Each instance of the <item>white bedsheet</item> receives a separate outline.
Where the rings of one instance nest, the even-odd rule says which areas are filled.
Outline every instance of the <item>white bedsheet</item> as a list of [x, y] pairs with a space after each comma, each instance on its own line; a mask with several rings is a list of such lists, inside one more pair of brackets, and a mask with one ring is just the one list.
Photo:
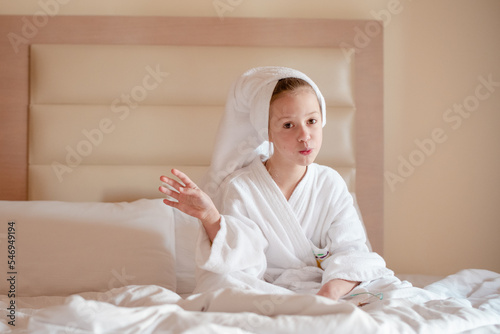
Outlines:
[[[105, 293], [84, 293], [67, 297], [32, 297], [16, 298], [16, 327], [8, 325], [9, 296], [2, 296], [0, 300], [2, 317], [0, 327], [2, 333], [17, 332], [40, 333], [268, 333], [459, 333], [500, 333], [500, 274], [488, 271], [471, 269], [462, 271], [427, 286], [423, 289], [412, 287], [385, 291], [382, 300], [364, 295], [337, 302], [318, 296], [301, 294], [291, 295], [274, 295], [258, 294], [232, 289], [224, 289], [183, 298], [171, 291], [157, 286], [128, 286], [111, 290]], [[357, 304], [367, 298], [370, 303], [361, 307]]]

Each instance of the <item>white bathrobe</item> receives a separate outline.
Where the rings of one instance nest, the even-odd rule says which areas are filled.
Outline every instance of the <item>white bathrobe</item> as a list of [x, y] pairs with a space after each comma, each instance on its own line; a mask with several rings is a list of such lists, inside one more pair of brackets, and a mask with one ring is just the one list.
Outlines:
[[369, 251], [363, 226], [353, 205], [353, 200], [342, 177], [334, 169], [316, 164], [309, 165], [305, 174], [288, 201], [265, 168], [259, 156], [251, 164], [231, 174], [221, 185], [215, 201], [222, 215], [221, 227], [212, 244], [202, 229], [198, 243], [197, 262], [199, 269], [197, 291], [233, 286], [244, 287], [266, 293], [293, 291], [298, 292], [316, 292], [324, 283], [335, 278], [366, 283], [379, 278], [394, 275], [385, 265], [385, 261], [377, 254]]

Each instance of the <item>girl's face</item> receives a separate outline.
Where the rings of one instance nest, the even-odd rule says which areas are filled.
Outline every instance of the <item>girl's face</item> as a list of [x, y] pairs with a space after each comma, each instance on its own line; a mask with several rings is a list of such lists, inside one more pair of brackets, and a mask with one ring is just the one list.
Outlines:
[[272, 157], [273, 163], [279, 163], [282, 167], [291, 166], [306, 166], [314, 162], [322, 143], [322, 118], [319, 103], [316, 94], [308, 87], [302, 87], [290, 92], [285, 92], [270, 104], [269, 139], [274, 145], [274, 152]]

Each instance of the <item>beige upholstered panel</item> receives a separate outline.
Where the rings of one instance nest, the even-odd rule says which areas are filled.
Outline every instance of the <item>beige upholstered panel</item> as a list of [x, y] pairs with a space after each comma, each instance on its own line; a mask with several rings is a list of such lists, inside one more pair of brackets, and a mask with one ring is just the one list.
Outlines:
[[72, 169], [72, 173], [64, 175], [64, 181], [60, 182], [53, 168], [48, 165], [30, 165], [30, 182], [29, 197], [35, 199], [53, 199], [69, 201], [132, 201], [139, 198], [150, 198], [161, 197], [157, 189], [159, 185], [159, 176], [174, 167], [181, 169], [195, 179], [199, 179], [207, 167], [176, 165], [149, 166], [133, 165], [128, 166], [106, 165], [81, 165], [77, 168]]
[[223, 110], [220, 106], [138, 106], [135, 110], [131, 110], [124, 116], [112, 112], [109, 107], [101, 105], [33, 105], [30, 112], [30, 165], [49, 165], [56, 162], [68, 165], [164, 165], [168, 164], [183, 165], [203, 165], [210, 161], [216, 130]]
[[158, 177], [173, 167], [181, 168], [197, 181], [209, 163], [218, 122], [223, 112], [227, 91], [232, 81], [248, 68], [266, 65], [278, 65], [294, 67], [307, 73], [318, 85], [324, 94], [328, 106], [323, 148], [317, 162], [337, 168], [354, 192], [355, 173], [354, 130], [355, 112], [352, 71], [353, 62], [349, 63], [340, 49], [328, 48], [207, 47], [87, 45], [33, 45], [31, 51], [29, 166], [29, 198], [83, 201], [113, 201], [158, 197]]
[[221, 105], [225, 103], [227, 90], [234, 79], [244, 71], [252, 67], [268, 65], [288, 66], [302, 71], [310, 76], [322, 90], [328, 105], [332, 107], [352, 107], [354, 102], [353, 93], [352, 64], [340, 48], [295, 48], [247, 47], [143, 46], [103, 45], [31, 45], [31, 62], [30, 85], [31, 104], [96, 104], [109, 105], [124, 95], [130, 95], [133, 102], [142, 105]]

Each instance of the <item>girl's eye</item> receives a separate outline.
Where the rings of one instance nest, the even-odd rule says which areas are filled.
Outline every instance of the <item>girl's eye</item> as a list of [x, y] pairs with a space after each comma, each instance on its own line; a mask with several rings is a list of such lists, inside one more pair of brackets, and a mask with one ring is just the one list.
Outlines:
[[291, 128], [292, 126], [292, 124], [290, 123], [284, 123], [283, 127], [287, 129]]
[[309, 122], [309, 124], [316, 124], [317, 122], [317, 120], [315, 119], [310, 119]]

